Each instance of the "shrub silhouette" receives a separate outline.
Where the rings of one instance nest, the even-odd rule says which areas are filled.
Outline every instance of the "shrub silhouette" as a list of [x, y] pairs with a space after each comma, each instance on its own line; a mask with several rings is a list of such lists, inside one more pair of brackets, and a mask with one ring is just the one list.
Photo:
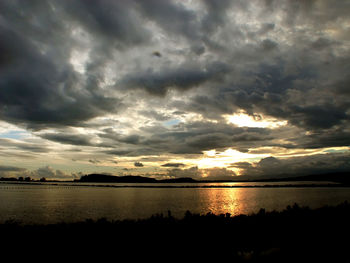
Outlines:
[[[158, 214], [147, 219], [110, 221], [105, 218], [97, 220], [88, 219], [82, 222], [45, 225], [25, 225], [11, 221], [0, 224], [0, 232], [2, 236], [2, 240], [6, 240], [9, 247], [20, 240], [29, 250], [35, 250], [37, 245], [32, 239], [40, 240], [45, 249], [52, 247], [71, 246], [77, 251], [88, 253], [101, 251], [105, 254], [135, 256], [143, 258], [177, 259], [200, 260], [229, 260], [233, 262], [306, 262], [345, 262], [350, 260], [348, 252], [349, 246], [346, 241], [350, 233], [350, 205], [345, 202], [337, 206], [327, 206], [316, 209], [301, 207], [296, 204], [289, 206], [283, 211], [267, 211], [263, 209], [254, 214], [234, 216], [227, 214], [217, 215], [210, 213], [204, 215], [186, 212], [182, 219], [174, 218], [169, 210], [166, 216]], [[6, 245], [2, 244], [2, 248], [6, 251]]]

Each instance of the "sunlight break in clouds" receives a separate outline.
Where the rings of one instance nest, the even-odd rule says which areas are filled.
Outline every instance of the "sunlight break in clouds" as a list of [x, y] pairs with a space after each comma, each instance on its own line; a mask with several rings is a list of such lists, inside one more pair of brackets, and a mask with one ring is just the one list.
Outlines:
[[271, 129], [287, 125], [287, 121], [278, 121], [277, 119], [271, 118], [265, 118], [260, 115], [255, 115], [251, 116], [242, 112], [240, 112], [229, 116], [225, 116], [228, 122], [236, 125], [239, 127], [248, 127], [267, 128], [271, 128]]

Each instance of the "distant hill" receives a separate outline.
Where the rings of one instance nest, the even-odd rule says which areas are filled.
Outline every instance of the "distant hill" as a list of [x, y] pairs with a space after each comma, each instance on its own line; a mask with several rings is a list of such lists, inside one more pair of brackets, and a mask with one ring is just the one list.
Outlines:
[[81, 178], [74, 181], [81, 182], [99, 182], [134, 183], [187, 183], [210, 182], [254, 182], [291, 181], [329, 181], [341, 183], [346, 184], [350, 184], [350, 173], [328, 173], [326, 174], [322, 174], [312, 175], [293, 177], [288, 177], [265, 179], [251, 179], [246, 180], [238, 177], [233, 180], [211, 180], [199, 181], [188, 177], [169, 179], [157, 180], [154, 178], [145, 177], [141, 176], [134, 176], [130, 175], [126, 176], [117, 176], [102, 174], [91, 174], [82, 176]]
[[168, 179], [159, 180], [156, 182], [165, 183], [196, 183], [201, 181], [198, 181], [192, 178], [188, 177], [182, 177], [184, 178], [180, 178]]
[[[288, 181], [292, 182], [301, 181], [311, 181], [320, 182], [324, 181], [333, 182], [339, 183], [343, 185], [350, 186], [350, 172], [342, 172], [340, 173], [330, 173], [309, 175], [299, 176], [293, 176], [287, 175], [283, 176], [281, 175], [277, 178], [269, 178], [259, 179], [259, 177], [245, 176], [238, 176], [232, 177], [232, 179], [228, 177], [227, 180], [198, 180], [188, 177], [177, 178], [169, 179], [162, 179], [158, 180], [154, 178], [147, 177], [141, 176], [134, 176], [130, 175], [124, 176], [117, 176], [105, 174], [90, 174], [82, 176], [80, 179], [75, 179], [74, 182], [104, 182], [127, 183], [210, 183], [233, 182], [284, 182]], [[5, 181], [34, 182], [38, 182], [40, 180], [35, 180], [28, 177], [24, 179], [16, 178], [12, 178], [0, 177], [0, 181]], [[58, 180], [42, 180], [43, 178], [39, 182], [56, 182]]]
[[199, 182], [189, 177], [183, 178], [177, 178], [171, 179], [157, 180], [153, 178], [146, 177], [140, 176], [130, 176], [132, 175], [124, 176], [117, 176], [102, 174], [88, 174], [90, 175], [85, 175], [80, 178], [80, 179], [74, 181], [81, 182], [105, 182], [126, 183], [192, 183]]
[[80, 180], [76, 180], [76, 181], [83, 182], [102, 182], [131, 183], [153, 183], [157, 182], [157, 180], [153, 178], [138, 176], [117, 176], [102, 174], [91, 174], [80, 177]]
[[262, 182], [280, 182], [289, 181], [293, 182], [300, 181], [320, 181], [318, 182], [325, 181], [340, 183], [345, 184], [350, 184], [350, 172], [343, 172], [341, 173], [334, 173], [316, 174], [299, 176], [289, 177], [273, 178], [257, 180], [255, 181]]
[[288, 181], [328, 181], [346, 184], [350, 184], [350, 172], [342, 172], [340, 173], [332, 173], [318, 174], [310, 175], [295, 177], [289, 177], [281, 179], [279, 180]]

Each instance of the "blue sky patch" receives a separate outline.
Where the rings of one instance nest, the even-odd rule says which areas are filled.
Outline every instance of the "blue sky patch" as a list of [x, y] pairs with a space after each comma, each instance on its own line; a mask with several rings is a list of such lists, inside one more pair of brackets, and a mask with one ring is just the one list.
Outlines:
[[14, 131], [9, 131], [4, 133], [0, 133], [0, 138], [16, 139], [20, 139], [27, 136], [29, 134], [25, 131], [12, 130]]

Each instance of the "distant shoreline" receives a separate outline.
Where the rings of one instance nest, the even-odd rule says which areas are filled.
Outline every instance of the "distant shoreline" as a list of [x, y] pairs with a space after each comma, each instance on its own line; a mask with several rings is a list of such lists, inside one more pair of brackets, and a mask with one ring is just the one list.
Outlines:
[[[202, 182], [190, 183], [186, 185], [175, 184], [169, 185], [171, 183], [141, 183], [131, 182], [127, 183], [109, 182], [86, 182], [86, 184], [82, 184], [82, 182], [66, 181], [30, 182], [0, 181], [0, 184], [19, 185], [44, 185], [72, 187], [88, 187], [121, 188], [320, 188], [318, 187], [325, 188], [346, 188], [350, 187], [350, 185], [346, 184], [331, 182], [317, 183], [307, 184], [303, 183], [299, 184], [267, 184], [262, 185], [254, 184], [252, 183], [260, 183], [259, 181], [255, 182], [250, 181], [244, 182]], [[223, 183], [251, 183], [254, 185], [220, 185]], [[207, 183], [213, 183], [213, 185], [204, 185]], [[299, 182], [305, 182], [303, 181], [296, 181]], [[277, 183], [280, 181], [275, 181]]]
[[[350, 187], [350, 175], [347, 173], [334, 173], [332, 174], [310, 175], [306, 176], [290, 177], [268, 179], [242, 180], [197, 180], [187, 177], [177, 178], [158, 180], [154, 178], [139, 176], [117, 176], [102, 174], [90, 174], [82, 176], [81, 178], [70, 181], [47, 180], [43, 178], [39, 180], [33, 180], [29, 178], [24, 178], [27, 180], [19, 180], [15, 178], [0, 178], [0, 183], [6, 184], [25, 184], [61, 186], [72, 187], [72, 186], [81, 187], [94, 187], [117, 188], [191, 188], [199, 188], [203, 189], [208, 188], [339, 188]], [[241, 184], [247, 183], [251, 185], [238, 185]], [[232, 185], [227, 185], [228, 183], [232, 183]]]
[[[39, 180], [34, 180], [29, 177], [23, 178], [7, 178], [1, 177], [0, 182], [34, 183], [76, 183], [74, 184], [83, 183], [113, 183], [138, 184], [142, 183], [155, 184], [193, 184], [193, 188], [198, 187], [203, 187], [194, 184], [215, 183], [264, 183], [307, 182], [316, 182], [312, 185], [308, 184], [293, 184], [293, 183], [286, 185], [269, 185], [257, 186], [261, 187], [324, 187], [327, 182], [326, 186], [331, 187], [350, 187], [350, 174], [346, 172], [342, 173], [331, 173], [289, 177], [288, 176], [277, 178], [267, 178], [261, 179], [245, 177], [245, 178], [221, 180], [199, 180], [188, 177], [165, 179], [157, 179], [149, 177], [128, 175], [124, 176], [117, 176], [106, 174], [93, 174], [83, 175], [80, 179], [70, 180], [50, 180], [43, 177]], [[254, 186], [218, 186], [221, 187], [256, 187]], [[160, 187], [161, 186], [150, 186], [151, 187]], [[117, 186], [121, 188], [126, 186]], [[136, 187], [144, 187], [142, 186], [135, 186]], [[203, 186], [206, 187], [213, 187], [211, 186]], [[178, 186], [171, 186], [176, 188]]]

